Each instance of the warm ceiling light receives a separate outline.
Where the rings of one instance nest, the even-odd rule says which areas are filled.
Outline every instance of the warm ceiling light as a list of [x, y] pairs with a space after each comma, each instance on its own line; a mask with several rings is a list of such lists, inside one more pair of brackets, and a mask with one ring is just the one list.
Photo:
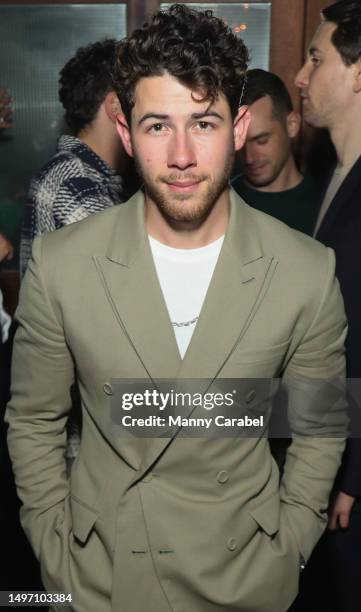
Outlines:
[[247, 25], [243, 23], [241, 24], [240, 24], [234, 28], [235, 33], [243, 31], [247, 29]]

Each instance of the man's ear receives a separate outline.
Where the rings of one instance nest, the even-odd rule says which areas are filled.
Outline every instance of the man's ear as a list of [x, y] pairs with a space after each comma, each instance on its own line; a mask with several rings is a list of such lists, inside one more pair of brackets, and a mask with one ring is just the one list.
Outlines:
[[128, 125], [127, 121], [123, 113], [119, 113], [116, 118], [116, 128], [122, 142], [124, 148], [126, 152], [129, 156], [133, 157], [133, 148], [131, 138], [130, 129]]
[[105, 97], [104, 101], [104, 105], [105, 111], [109, 119], [114, 123], [116, 123], [116, 119], [118, 115], [122, 113], [122, 109], [117, 95], [114, 91], [110, 91]]
[[249, 110], [247, 106], [241, 106], [239, 109], [236, 117], [233, 124], [234, 142], [234, 147], [236, 151], [241, 149], [245, 142], [248, 129], [251, 119], [251, 115]]
[[360, 93], [361, 91], [361, 60], [358, 60], [353, 66], [355, 72], [354, 79], [354, 84], [353, 89], [354, 93]]
[[292, 111], [287, 115], [286, 120], [286, 124], [288, 136], [292, 139], [296, 138], [300, 130], [301, 122], [301, 117], [299, 113], [295, 111]]

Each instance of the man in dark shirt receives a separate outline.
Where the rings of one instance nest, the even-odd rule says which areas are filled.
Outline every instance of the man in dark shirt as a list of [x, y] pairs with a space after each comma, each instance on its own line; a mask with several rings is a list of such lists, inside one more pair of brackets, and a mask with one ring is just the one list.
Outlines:
[[234, 188], [248, 204], [279, 219], [295, 229], [311, 234], [315, 223], [320, 202], [317, 186], [310, 176], [303, 176], [298, 169], [294, 157], [292, 145], [300, 130], [300, 115], [293, 110], [291, 98], [282, 80], [274, 74], [260, 69], [249, 70], [244, 100], [251, 112], [251, 123], [245, 146], [240, 153], [242, 169], [242, 174], [235, 177], [232, 183]]

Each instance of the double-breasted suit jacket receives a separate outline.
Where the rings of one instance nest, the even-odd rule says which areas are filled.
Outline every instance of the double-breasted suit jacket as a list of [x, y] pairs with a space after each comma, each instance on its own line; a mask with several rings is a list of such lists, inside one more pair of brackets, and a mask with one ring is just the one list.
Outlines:
[[[297, 592], [300, 554], [307, 560], [325, 525], [328, 495], [343, 452], [346, 418], [340, 402], [334, 408], [339, 436], [317, 439], [295, 433], [280, 488], [278, 469], [270, 454], [267, 438], [142, 438], [119, 436], [111, 417], [109, 395], [113, 378], [270, 378], [284, 375], [284, 379], [340, 377], [344, 374], [345, 313], [334, 271], [333, 251], [248, 206], [232, 191], [229, 226], [200, 316], [185, 357], [181, 360], [154, 265], [145, 228], [143, 195], [139, 193], [127, 203], [36, 240], [31, 263], [22, 286], [17, 316], [19, 324], [14, 350], [12, 396], [7, 412], [9, 447], [22, 506], [21, 521], [41, 564], [45, 588], [73, 593], [74, 611], [172, 612], [280, 612], [287, 609]], [[70, 392], [75, 370], [80, 390], [83, 418], [81, 448], [68, 480], [65, 467], [66, 423], [71, 404]], [[327, 394], [305, 401], [301, 393], [289, 391], [290, 422], [324, 419], [332, 404]], [[252, 405], [262, 402], [267, 413], [272, 400], [256, 393], [248, 396]]]

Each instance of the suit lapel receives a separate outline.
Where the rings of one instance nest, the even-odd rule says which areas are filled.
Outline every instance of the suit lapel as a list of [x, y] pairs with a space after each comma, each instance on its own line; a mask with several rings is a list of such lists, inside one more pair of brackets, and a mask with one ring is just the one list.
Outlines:
[[359, 185], [361, 181], [361, 158], [360, 156], [342, 183], [328, 209], [317, 233], [316, 238], [322, 242], [327, 242], [327, 237], [334, 225], [339, 223], [339, 218], [340, 214], [344, 215], [348, 200], [352, 197], [355, 191], [359, 189]]
[[257, 228], [248, 212], [247, 207], [232, 190], [231, 195], [231, 212], [229, 225], [222, 248], [197, 325], [179, 372], [179, 378], [204, 378], [213, 379], [217, 376], [249, 326], [260, 302], [266, 286], [266, 280], [271, 277], [276, 264], [272, 257], [265, 256], [258, 237]]
[[148, 376], [152, 379], [163, 377], [175, 377], [179, 368], [181, 360], [165, 302], [159, 284], [144, 224], [144, 207], [142, 194], [136, 194], [127, 205], [127, 215], [122, 215], [116, 222], [105, 259], [97, 258], [95, 262], [104, 288], [113, 310], [115, 317], [144, 368], [144, 379]]
[[[135, 351], [143, 368], [144, 374], [136, 374], [134, 378], [149, 378], [150, 382], [158, 378], [175, 378], [179, 369], [181, 361], [173, 330], [155, 269], [144, 222], [144, 196], [139, 191], [128, 203], [122, 205], [122, 212], [114, 226], [105, 257], [93, 257], [102, 284], [117, 322], [120, 326], [119, 333], [124, 333], [128, 339], [131, 350]], [[158, 443], [157, 439], [131, 437], [130, 439], [121, 437], [119, 450], [129, 463], [137, 470], [135, 480], [139, 479], [144, 472], [143, 466], [148, 454], [148, 447], [154, 448]]]

